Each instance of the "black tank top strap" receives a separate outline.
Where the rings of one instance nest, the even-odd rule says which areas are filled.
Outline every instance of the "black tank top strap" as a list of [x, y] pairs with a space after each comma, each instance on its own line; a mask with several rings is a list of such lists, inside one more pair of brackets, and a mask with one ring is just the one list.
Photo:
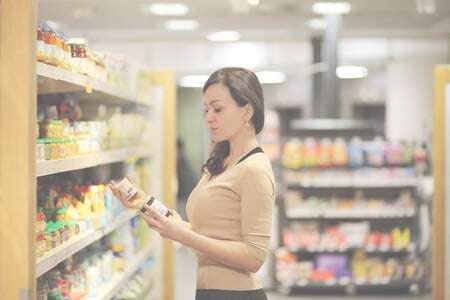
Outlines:
[[255, 147], [254, 149], [249, 152], [239, 160], [236, 164], [238, 164], [246, 159], [252, 155], [258, 153], [264, 153], [264, 152], [261, 147]]

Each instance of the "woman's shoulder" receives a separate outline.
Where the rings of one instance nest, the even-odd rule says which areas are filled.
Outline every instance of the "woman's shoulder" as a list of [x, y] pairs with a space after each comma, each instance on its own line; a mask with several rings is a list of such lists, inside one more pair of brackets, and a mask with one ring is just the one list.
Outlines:
[[262, 153], [256, 153], [250, 156], [240, 163], [240, 170], [241, 175], [260, 175], [267, 174], [272, 177], [273, 173], [270, 159], [265, 153], [261, 152]]
[[240, 168], [240, 174], [238, 182], [239, 186], [245, 187], [245, 189], [249, 188], [254, 189], [259, 191], [257, 192], [266, 191], [274, 196], [275, 193], [275, 182], [270, 160], [266, 154], [262, 153], [257, 153], [242, 162], [242, 166]]

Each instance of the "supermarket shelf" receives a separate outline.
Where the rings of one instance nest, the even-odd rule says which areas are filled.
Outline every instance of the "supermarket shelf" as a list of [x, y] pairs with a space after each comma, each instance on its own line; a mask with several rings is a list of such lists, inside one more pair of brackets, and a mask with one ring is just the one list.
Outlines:
[[411, 245], [411, 246], [406, 249], [381, 248], [360, 248], [328, 249], [290, 249], [291, 252], [298, 254], [312, 254], [331, 253], [335, 254], [340, 253], [344, 254], [354, 252], [360, 250], [364, 251], [364, 253], [369, 254], [408, 254], [415, 251], [415, 247]]
[[371, 121], [367, 121], [348, 119], [300, 119], [298, 120], [292, 120], [290, 124], [294, 130], [306, 130], [327, 131], [360, 130], [372, 130], [375, 128], [375, 124]]
[[286, 212], [286, 216], [291, 219], [311, 219], [315, 218], [332, 219], [386, 219], [407, 218], [411, 218], [416, 215], [416, 211], [414, 208], [404, 209], [322, 209], [324, 210], [316, 209], [307, 209], [299, 208], [297, 209], [288, 209]]
[[64, 243], [59, 247], [52, 250], [42, 257], [37, 260], [36, 267], [36, 279], [56, 266], [61, 262], [78, 252], [84, 248], [108, 234], [119, 227], [126, 222], [136, 216], [136, 212], [125, 211], [115, 218], [112, 223], [98, 229], [91, 229], [84, 232]]
[[94, 298], [97, 299], [104, 300], [108, 300], [114, 297], [126, 284], [133, 275], [137, 272], [147, 258], [148, 259], [153, 253], [153, 244], [150, 243], [142, 249], [133, 259], [128, 265], [123, 273], [114, 277], [114, 278], [110, 284], [100, 289], [99, 294]]
[[151, 103], [140, 99], [135, 95], [121, 88], [115, 86], [109, 83], [103, 82], [81, 74], [73, 72], [50, 65], [40, 62], [36, 62], [36, 72], [38, 76], [38, 94], [66, 93], [67, 92], [85, 92], [82, 98], [94, 98], [97, 100], [102, 98], [109, 101], [114, 100], [122, 100], [147, 106], [151, 106]]
[[55, 160], [38, 161], [36, 165], [36, 173], [38, 177], [70, 171], [93, 167], [100, 165], [109, 164], [124, 161], [130, 157], [150, 157], [151, 153], [143, 147], [139, 147], [108, 151], [65, 159]]
[[323, 283], [306, 281], [299, 281], [295, 284], [291, 286], [283, 286], [283, 288], [294, 289], [310, 288], [315, 289], [331, 288], [352, 286], [362, 288], [407, 288], [413, 285], [418, 284], [418, 280], [391, 280], [393, 281], [385, 280], [381, 280], [373, 282], [361, 281], [354, 280], [347, 278], [343, 278], [338, 280], [331, 280]]
[[417, 178], [413, 177], [411, 178], [377, 178], [376, 180], [372, 179], [362, 178], [329, 177], [331, 178], [316, 178], [318, 179], [305, 178], [297, 182], [292, 182], [288, 183], [288, 188], [344, 188], [348, 187], [353, 188], [393, 188], [416, 187], [418, 182]]
[[283, 166], [283, 171], [295, 171], [299, 172], [306, 171], [323, 171], [350, 170], [348, 171], [360, 170], [377, 171], [381, 169], [403, 169], [410, 170], [415, 168], [415, 165], [411, 164], [395, 164], [389, 165], [385, 164], [377, 166], [373, 165], [367, 165], [367, 164], [355, 166], [353, 165], [329, 166], [304, 166], [296, 168]]

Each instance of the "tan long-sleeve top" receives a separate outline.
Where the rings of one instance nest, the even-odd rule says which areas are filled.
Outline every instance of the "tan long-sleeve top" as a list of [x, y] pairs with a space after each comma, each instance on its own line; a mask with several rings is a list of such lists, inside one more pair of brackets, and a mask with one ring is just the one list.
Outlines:
[[[272, 217], [275, 194], [275, 187], [273, 174], [270, 161], [264, 153], [255, 153], [238, 164], [229, 168], [221, 174], [210, 179], [210, 175], [205, 173], [188, 198], [187, 207], [187, 214], [193, 230], [198, 233], [212, 238], [224, 240], [241, 241], [247, 246], [250, 253], [263, 263], [266, 256], [271, 234]], [[201, 253], [197, 253], [198, 262], [197, 279], [197, 289], [250, 290], [261, 288], [261, 286], [254, 277], [253, 273], [228, 267]]]

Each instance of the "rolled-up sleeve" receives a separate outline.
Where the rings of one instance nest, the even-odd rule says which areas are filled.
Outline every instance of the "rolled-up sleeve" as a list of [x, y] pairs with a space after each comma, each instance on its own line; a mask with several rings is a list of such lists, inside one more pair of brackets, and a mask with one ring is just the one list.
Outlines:
[[247, 246], [251, 254], [261, 262], [265, 260], [268, 250], [271, 235], [273, 211], [274, 207], [275, 187], [272, 174], [263, 169], [247, 169], [241, 179], [241, 221], [243, 241]]

